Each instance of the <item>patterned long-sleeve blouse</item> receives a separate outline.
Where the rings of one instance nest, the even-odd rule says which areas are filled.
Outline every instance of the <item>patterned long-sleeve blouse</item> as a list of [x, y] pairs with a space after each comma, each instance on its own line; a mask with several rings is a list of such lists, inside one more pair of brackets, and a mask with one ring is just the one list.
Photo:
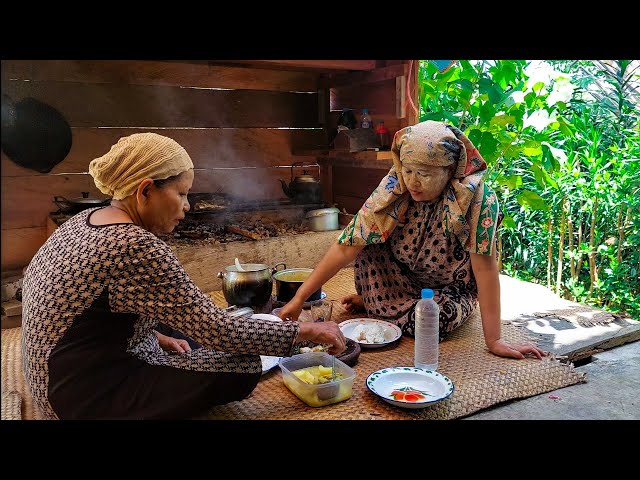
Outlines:
[[[23, 326], [22, 351], [25, 376], [35, 400], [48, 417], [57, 417], [48, 401], [52, 383], [74, 382], [85, 388], [100, 388], [106, 393], [127, 375], [126, 359], [132, 357], [149, 364], [203, 372], [257, 373], [261, 371], [260, 355], [289, 356], [299, 329], [297, 322], [275, 322], [234, 318], [227, 315], [193, 283], [167, 244], [141, 227], [130, 223], [123, 223], [97, 226], [90, 223], [91, 214], [98, 209], [89, 209], [78, 214], [59, 227], [34, 256], [25, 274], [23, 292]], [[154, 330], [159, 321], [189, 336], [204, 347], [184, 354], [172, 354], [161, 350]], [[60, 365], [65, 365], [65, 372], [60, 371]]]

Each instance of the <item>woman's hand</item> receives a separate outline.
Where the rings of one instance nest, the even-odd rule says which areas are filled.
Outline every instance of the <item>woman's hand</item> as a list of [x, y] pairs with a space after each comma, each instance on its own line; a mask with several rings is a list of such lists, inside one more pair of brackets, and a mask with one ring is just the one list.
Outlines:
[[343, 297], [341, 300], [341, 302], [347, 312], [350, 313], [362, 312], [365, 311], [364, 302], [362, 296], [357, 294], [354, 294]]
[[336, 355], [342, 352], [346, 349], [346, 340], [338, 325], [334, 322], [330, 321], [328, 322], [306, 322], [300, 323], [300, 329], [295, 342], [308, 341], [318, 344], [330, 344], [331, 346], [328, 351], [329, 354]]
[[286, 320], [297, 320], [302, 310], [304, 302], [300, 302], [295, 297], [286, 304], [282, 308], [279, 313], [281, 319]]
[[155, 332], [160, 346], [164, 351], [183, 353], [191, 351], [191, 347], [187, 341], [183, 339], [178, 339], [160, 334], [159, 332]]
[[524, 344], [514, 344], [512, 345], [499, 339], [491, 343], [488, 347], [491, 353], [501, 357], [506, 357], [520, 359], [525, 358], [525, 354], [531, 354], [540, 359], [544, 356], [548, 356], [548, 353], [532, 345]]

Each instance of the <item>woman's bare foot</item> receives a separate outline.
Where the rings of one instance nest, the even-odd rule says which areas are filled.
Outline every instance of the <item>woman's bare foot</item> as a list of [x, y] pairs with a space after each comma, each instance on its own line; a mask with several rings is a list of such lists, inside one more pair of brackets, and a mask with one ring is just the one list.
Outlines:
[[352, 313], [361, 311], [365, 311], [364, 303], [363, 299], [361, 295], [353, 294], [342, 298], [341, 302], [345, 308], [347, 312]]

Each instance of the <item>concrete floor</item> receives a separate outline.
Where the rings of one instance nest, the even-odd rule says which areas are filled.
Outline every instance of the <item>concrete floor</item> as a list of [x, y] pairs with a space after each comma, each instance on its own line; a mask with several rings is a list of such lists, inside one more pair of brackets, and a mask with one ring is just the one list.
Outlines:
[[587, 373], [586, 383], [578, 384], [524, 399], [511, 401], [482, 411], [464, 418], [470, 420], [640, 420], [640, 341], [636, 341], [593, 355], [591, 362], [575, 368], [576, 370]]

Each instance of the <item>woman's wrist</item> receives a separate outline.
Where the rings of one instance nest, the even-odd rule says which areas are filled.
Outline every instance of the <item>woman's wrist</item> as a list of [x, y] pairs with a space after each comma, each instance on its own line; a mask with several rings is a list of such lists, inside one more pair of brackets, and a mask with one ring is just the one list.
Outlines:
[[300, 322], [299, 327], [298, 334], [294, 342], [297, 343], [308, 340], [312, 337], [311, 332], [312, 326], [313, 328], [313, 323], [305, 322]]

